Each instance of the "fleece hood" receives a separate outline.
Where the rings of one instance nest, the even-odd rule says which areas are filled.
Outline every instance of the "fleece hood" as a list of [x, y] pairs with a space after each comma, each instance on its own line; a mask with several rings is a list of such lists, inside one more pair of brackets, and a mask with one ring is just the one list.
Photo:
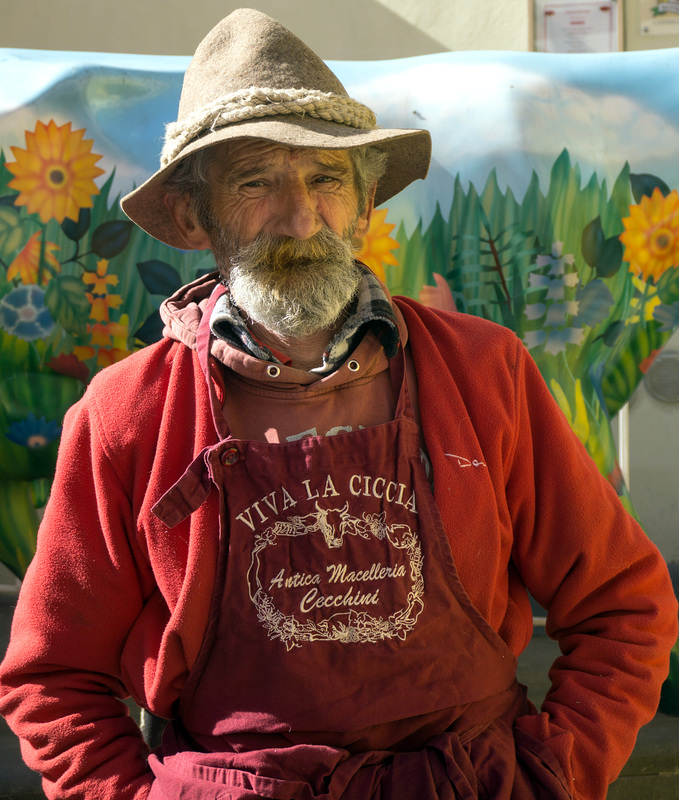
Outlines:
[[159, 311], [162, 320], [164, 324], [163, 337], [180, 342], [195, 351], [197, 331], [210, 295], [219, 282], [219, 273], [214, 271], [195, 280], [179, 289], [161, 304]]

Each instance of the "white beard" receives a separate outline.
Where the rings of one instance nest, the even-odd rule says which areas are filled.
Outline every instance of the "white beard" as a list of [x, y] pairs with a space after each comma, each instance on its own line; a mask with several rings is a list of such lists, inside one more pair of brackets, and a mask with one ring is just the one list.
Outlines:
[[212, 249], [222, 274], [227, 275], [227, 281], [234, 303], [254, 322], [281, 336], [299, 338], [306, 337], [333, 327], [356, 293], [362, 274], [356, 264], [352, 245], [353, 231], [343, 238], [326, 228], [308, 240], [285, 239], [263, 234], [245, 247], [234, 246], [224, 231], [213, 231]]

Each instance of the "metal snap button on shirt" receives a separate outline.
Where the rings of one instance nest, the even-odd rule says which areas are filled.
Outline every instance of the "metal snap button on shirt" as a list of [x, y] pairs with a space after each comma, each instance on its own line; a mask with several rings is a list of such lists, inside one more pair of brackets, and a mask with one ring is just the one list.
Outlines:
[[359, 371], [360, 367], [360, 366], [359, 362], [353, 359], [348, 362], [347, 366], [350, 371], [355, 372]]
[[223, 464], [227, 466], [231, 466], [237, 463], [240, 458], [240, 454], [237, 448], [233, 447], [224, 450], [221, 454], [221, 460]]
[[279, 376], [281, 371], [279, 366], [272, 364], [267, 367], [267, 373], [270, 377], [274, 378]]

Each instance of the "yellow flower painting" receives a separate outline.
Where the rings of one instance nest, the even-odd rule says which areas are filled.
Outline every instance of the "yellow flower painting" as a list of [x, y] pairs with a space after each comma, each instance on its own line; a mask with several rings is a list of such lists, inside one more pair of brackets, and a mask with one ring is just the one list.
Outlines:
[[44, 242], [44, 253], [43, 270], [40, 272], [41, 258], [41, 251], [43, 246], [40, 230], [31, 236], [26, 244], [14, 259], [7, 270], [7, 280], [13, 280], [19, 277], [23, 284], [35, 284], [39, 282], [46, 286], [52, 276], [60, 271], [61, 265], [53, 253], [60, 249], [58, 245], [48, 241]]
[[105, 259], [99, 259], [96, 268], [96, 273], [84, 271], [82, 279], [85, 283], [92, 286], [92, 293], [95, 295], [104, 295], [108, 294], [108, 289], [109, 285], [114, 286], [118, 285], [118, 277], [107, 273], [109, 261]]
[[629, 265], [629, 271], [645, 281], [652, 280], [657, 283], [658, 279], [669, 269], [679, 267], [679, 193], [675, 190], [665, 196], [657, 186], [650, 197], [644, 195], [638, 205], [630, 206], [630, 216], [622, 220], [625, 230], [619, 237], [625, 248], [623, 258]]
[[38, 120], [35, 130], [25, 132], [26, 149], [11, 147], [16, 161], [7, 163], [6, 168], [14, 177], [7, 186], [20, 192], [14, 205], [26, 206], [28, 213], [36, 213], [44, 224], [55, 218], [60, 224], [66, 218], [77, 221], [80, 209], [93, 207], [92, 196], [100, 192], [93, 180], [105, 172], [95, 164], [102, 157], [91, 152], [93, 141], [84, 138], [84, 129], [72, 131], [70, 122], [59, 126], [52, 119], [47, 125]]
[[392, 252], [400, 246], [390, 235], [396, 225], [386, 223], [387, 208], [374, 211], [366, 237], [360, 240], [360, 248], [356, 257], [367, 266], [380, 280], [385, 281], [385, 274], [384, 265], [397, 266], [398, 262]]

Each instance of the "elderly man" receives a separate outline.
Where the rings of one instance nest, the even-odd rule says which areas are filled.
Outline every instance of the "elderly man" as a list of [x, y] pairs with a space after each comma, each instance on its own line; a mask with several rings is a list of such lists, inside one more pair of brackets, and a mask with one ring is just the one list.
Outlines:
[[[184, 288], [164, 304], [165, 338], [99, 375], [65, 421], [59, 464], [38, 547], [18, 604], [10, 647], [1, 671], [2, 711], [23, 741], [25, 761], [42, 772], [48, 798], [369, 800], [601, 798], [631, 751], [638, 728], [653, 715], [676, 631], [676, 605], [664, 563], [575, 439], [522, 346], [511, 332], [477, 318], [435, 312], [388, 292], [354, 257], [353, 241], [366, 233], [373, 207], [427, 173], [430, 140], [426, 132], [378, 129], [371, 111], [352, 99], [322, 62], [283, 27], [259, 12], [239, 10], [220, 23], [200, 46], [186, 74], [177, 124], [169, 126], [160, 171], [122, 201], [124, 209], [145, 231], [179, 248], [212, 248], [219, 271]], [[548, 630], [564, 652], [551, 670], [552, 688], [539, 714], [515, 680], [516, 658], [532, 635], [528, 590], [549, 610]], [[171, 722], [152, 756], [120, 698], [127, 696]]]

